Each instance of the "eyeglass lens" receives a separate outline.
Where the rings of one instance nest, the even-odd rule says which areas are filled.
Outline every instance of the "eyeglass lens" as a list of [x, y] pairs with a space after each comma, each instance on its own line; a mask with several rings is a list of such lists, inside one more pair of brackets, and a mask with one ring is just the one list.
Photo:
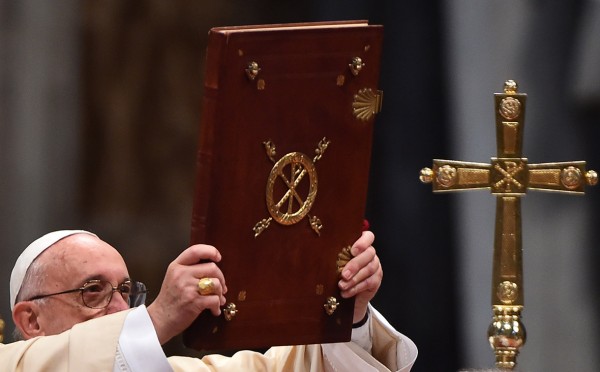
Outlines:
[[144, 283], [135, 281], [132, 284], [131, 290], [129, 296], [129, 303], [130, 307], [136, 307], [145, 304], [146, 297], [148, 291]]
[[100, 280], [95, 280], [86, 283], [83, 287], [82, 294], [82, 298], [85, 305], [91, 308], [103, 308], [107, 306], [111, 300], [113, 293], [115, 290], [119, 292], [125, 301], [129, 303], [129, 297], [132, 290], [132, 283], [128, 281], [123, 283], [119, 284], [117, 288], [113, 290], [112, 284], [106, 281]]

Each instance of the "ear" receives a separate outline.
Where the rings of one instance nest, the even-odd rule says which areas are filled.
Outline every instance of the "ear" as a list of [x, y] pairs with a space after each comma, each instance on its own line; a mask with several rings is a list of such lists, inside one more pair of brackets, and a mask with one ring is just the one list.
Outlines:
[[24, 301], [16, 304], [13, 311], [13, 321], [25, 340], [44, 335], [46, 334], [41, 328], [38, 322], [39, 308], [38, 304], [33, 301]]

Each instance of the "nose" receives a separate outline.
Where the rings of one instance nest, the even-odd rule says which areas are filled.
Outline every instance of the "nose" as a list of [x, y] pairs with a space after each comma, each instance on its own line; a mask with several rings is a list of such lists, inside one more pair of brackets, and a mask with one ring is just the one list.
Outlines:
[[128, 303], [118, 291], [113, 290], [112, 295], [112, 297], [107, 307], [107, 314], [110, 314], [129, 309], [130, 307]]

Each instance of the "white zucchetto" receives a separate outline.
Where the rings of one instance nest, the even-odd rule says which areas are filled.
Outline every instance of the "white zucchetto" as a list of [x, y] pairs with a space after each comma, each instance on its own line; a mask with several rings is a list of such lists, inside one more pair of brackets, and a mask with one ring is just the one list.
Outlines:
[[15, 305], [16, 299], [20, 290], [27, 271], [34, 260], [45, 250], [59, 241], [71, 235], [82, 233], [91, 235], [97, 237], [97, 235], [84, 230], [62, 230], [51, 232], [39, 238], [30, 244], [21, 254], [18, 258], [12, 271], [10, 281], [10, 300], [11, 310], [13, 310]]

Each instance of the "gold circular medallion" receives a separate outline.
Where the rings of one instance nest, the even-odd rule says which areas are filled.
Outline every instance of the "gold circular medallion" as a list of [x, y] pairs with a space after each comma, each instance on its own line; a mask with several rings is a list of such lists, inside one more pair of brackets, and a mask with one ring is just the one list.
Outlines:
[[[293, 152], [287, 154], [277, 161], [272, 169], [267, 182], [266, 197], [266, 203], [270, 214], [274, 220], [283, 225], [291, 225], [297, 223], [308, 214], [314, 202], [317, 192], [318, 181], [316, 169], [312, 160], [307, 156], [299, 152]], [[308, 186], [303, 180], [308, 177]], [[300, 195], [304, 191], [305, 195]], [[273, 194], [279, 194], [277, 197]], [[283, 188], [279, 187], [283, 184]]]
[[576, 189], [581, 186], [582, 180], [582, 174], [580, 169], [573, 166], [565, 167], [561, 172], [561, 182], [566, 189], [572, 190]]
[[457, 174], [457, 169], [449, 165], [443, 165], [437, 169], [436, 173], [436, 179], [440, 186], [447, 188], [454, 186], [456, 184]]
[[499, 111], [500, 115], [504, 118], [508, 120], [513, 120], [519, 116], [521, 112], [521, 104], [519, 100], [512, 97], [507, 97], [501, 100]]
[[518, 296], [518, 286], [516, 283], [509, 281], [504, 281], [498, 285], [497, 291], [497, 295], [500, 300], [503, 304], [511, 304]]

